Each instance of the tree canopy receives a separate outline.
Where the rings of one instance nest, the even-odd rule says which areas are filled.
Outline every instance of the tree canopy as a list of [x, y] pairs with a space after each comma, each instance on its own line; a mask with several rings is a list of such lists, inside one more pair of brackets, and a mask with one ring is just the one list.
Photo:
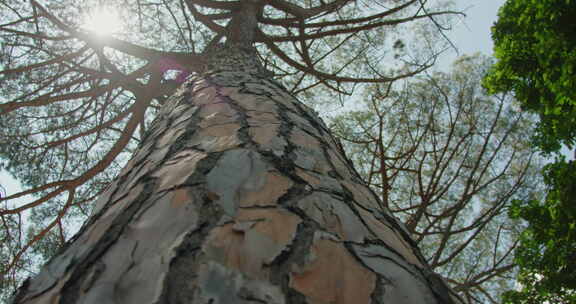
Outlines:
[[516, 261], [521, 267], [519, 275], [520, 291], [513, 290], [506, 294], [506, 303], [576, 303], [576, 209], [574, 205], [576, 198], [576, 164], [573, 160], [569, 162], [559, 161], [546, 166], [544, 170], [545, 182], [548, 186], [548, 192], [544, 202], [538, 200], [516, 201], [510, 211], [512, 217], [526, 220], [530, 226], [522, 233], [521, 244], [516, 253]]
[[508, 293], [505, 303], [574, 303], [576, 292], [575, 282], [576, 265], [575, 261], [576, 209], [574, 190], [574, 161], [566, 162], [561, 154], [561, 147], [574, 148], [576, 137], [576, 81], [574, 74], [576, 67], [576, 24], [573, 20], [576, 10], [576, 2], [571, 0], [546, 0], [542, 1], [522, 0], [509, 0], [500, 9], [498, 20], [492, 29], [497, 62], [483, 83], [493, 92], [512, 91], [525, 109], [538, 114], [540, 118], [536, 136], [533, 142], [539, 150], [547, 154], [557, 153], [557, 161], [544, 167], [544, 180], [547, 187], [547, 194], [544, 200], [532, 199], [516, 201], [510, 212], [513, 217], [526, 220], [529, 226], [522, 234], [521, 243], [516, 255], [516, 261], [520, 268], [519, 282], [522, 286], [520, 291], [513, 290]]
[[497, 62], [485, 80], [485, 85], [493, 92], [512, 91], [525, 108], [541, 115], [536, 142], [543, 151], [550, 152], [559, 150], [562, 143], [572, 147], [576, 136], [576, 80], [574, 76], [576, 69], [576, 24], [573, 20], [576, 10], [576, 1], [570, 0], [520, 0], [516, 1], [507, 1], [500, 9], [497, 20], [492, 29], [495, 55]]
[[380, 195], [386, 209], [403, 220], [408, 230], [415, 238], [432, 267], [450, 281], [469, 303], [498, 303], [503, 290], [514, 288], [514, 271], [513, 252], [516, 247], [522, 226], [507, 216], [507, 211], [514, 199], [526, 199], [539, 188], [539, 160], [530, 145], [530, 138], [533, 133], [533, 115], [522, 113], [510, 94], [488, 95], [481, 85], [481, 80], [492, 63], [489, 59], [478, 55], [461, 57], [450, 72], [437, 72], [407, 80], [403, 84], [374, 86], [367, 93], [365, 107], [361, 110], [343, 114], [334, 118], [333, 127], [336, 134], [342, 138], [345, 149], [371, 187]]
[[[268, 70], [293, 93], [326, 98], [351, 94], [356, 85], [364, 83], [385, 83], [421, 72], [433, 64], [437, 51], [437, 35], [423, 35], [418, 39], [408, 39], [406, 32], [440, 33], [447, 22], [443, 17], [457, 13], [444, 8], [442, 1], [400, 0], [359, 2], [347, 0], [311, 1], [264, 0], [256, 1], [174, 0], [151, 1], [143, 0], [78, 2], [70, 0], [36, 1], [5, 0], [0, 3], [0, 68], [0, 168], [11, 173], [27, 188], [23, 191], [0, 199], [1, 239], [0, 255], [3, 290], [8, 290], [35, 269], [40, 257], [47, 258], [59, 248], [90, 213], [92, 200], [101, 193], [134, 151], [149, 128], [150, 123], [167, 98], [189, 73], [202, 71], [211, 46], [222, 42], [254, 44], [256, 52]], [[120, 18], [118, 28], [105, 36], [86, 24], [94, 12], [102, 9], [116, 11]], [[257, 22], [257, 30], [249, 33], [236, 31], [238, 22]], [[14, 203], [16, 199], [29, 195], [34, 198], [24, 203]], [[429, 50], [429, 53], [411, 52], [415, 49]], [[242, 16], [243, 12], [254, 12], [253, 16]], [[244, 9], [256, 4], [257, 10]]]

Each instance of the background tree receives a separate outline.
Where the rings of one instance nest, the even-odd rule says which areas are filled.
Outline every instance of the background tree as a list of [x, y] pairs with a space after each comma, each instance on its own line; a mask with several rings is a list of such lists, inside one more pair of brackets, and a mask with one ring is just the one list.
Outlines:
[[522, 226], [507, 217], [507, 211], [513, 199], [527, 199], [539, 186], [538, 169], [540, 165], [531, 148], [529, 139], [533, 131], [533, 117], [522, 113], [509, 94], [490, 96], [481, 86], [481, 81], [491, 64], [490, 59], [477, 56], [463, 57], [454, 63], [453, 70], [448, 73], [439, 72], [407, 80], [402, 84], [376, 85], [369, 90], [364, 109], [337, 116], [334, 120], [333, 129], [342, 140], [348, 155], [371, 186], [381, 197], [385, 208], [404, 221], [408, 230], [415, 238], [431, 266], [442, 275], [471, 303], [499, 303], [501, 291], [515, 287], [513, 255]]
[[521, 244], [516, 253], [516, 260], [521, 267], [518, 278], [522, 289], [508, 291], [505, 297], [505, 303], [576, 303], [576, 276], [574, 272], [574, 261], [576, 257], [575, 244], [576, 208], [573, 207], [576, 196], [575, 190], [576, 170], [574, 161], [568, 162], [559, 161], [545, 166], [544, 171], [544, 176], [547, 187], [547, 194], [544, 201], [534, 199], [522, 201], [516, 201], [511, 210], [511, 215], [516, 218], [520, 218], [528, 222], [530, 226], [522, 233]]
[[500, 9], [498, 19], [492, 30], [497, 62], [485, 80], [485, 85], [493, 92], [511, 91], [522, 104], [524, 109], [538, 114], [540, 118], [534, 142], [538, 149], [547, 154], [556, 153], [556, 162], [543, 169], [548, 192], [545, 200], [528, 200], [518, 201], [512, 210], [512, 216], [528, 221], [529, 226], [523, 235], [516, 261], [521, 267], [519, 280], [523, 287], [521, 292], [511, 291], [506, 301], [510, 303], [541, 303], [546, 301], [557, 303], [573, 303], [576, 292], [573, 283], [576, 279], [576, 263], [573, 254], [576, 243], [576, 205], [574, 201], [572, 176], [573, 162], [566, 162], [560, 154], [562, 146], [573, 149], [576, 137], [576, 82], [574, 76], [576, 64], [576, 24], [572, 21], [576, 10], [576, 2], [571, 0], [522, 1], [507, 1]]
[[[70, 237], [71, 223], [84, 221], [92, 208], [91, 201], [102, 193], [112, 176], [116, 174], [150, 130], [150, 123], [188, 74], [215, 69], [207, 64], [207, 57], [221, 41], [247, 46], [256, 43], [256, 53], [276, 76], [281, 78], [291, 92], [300, 93], [321, 86], [327, 92], [350, 93], [355, 84], [387, 82], [415, 74], [431, 65], [435, 54], [423, 61], [408, 62], [400, 57], [394, 69], [381, 63], [394, 56], [394, 51], [386, 51], [399, 39], [393, 28], [403, 35], [416, 21], [437, 27], [442, 23], [441, 16], [454, 12], [435, 8], [426, 2], [412, 0], [369, 3], [346, 1], [226, 1], [132, 1], [100, 3], [119, 13], [123, 21], [114, 35], [102, 35], [89, 28], [80, 16], [93, 14], [98, 8], [71, 1], [52, 1], [43, 6], [35, 1], [26, 2], [3, 0], [1, 33], [2, 45], [0, 81], [3, 99], [0, 105], [0, 136], [1, 144], [2, 167], [18, 178], [29, 189], [2, 199], [5, 204], [0, 211], [3, 222], [1, 256], [3, 260], [2, 278], [4, 286], [13, 286], [28, 273], [18, 273], [18, 269], [33, 271], [34, 258], [24, 255], [30, 248], [48, 257]], [[14, 199], [31, 194], [36, 196], [33, 201], [18, 205], [9, 204]], [[22, 217], [31, 218], [31, 224], [24, 224]], [[255, 30], [243, 31], [247, 27]]]
[[516, 99], [520, 101], [525, 109], [538, 113], [540, 117], [536, 142], [543, 151], [548, 152], [559, 150], [562, 143], [572, 147], [576, 133], [576, 114], [575, 110], [576, 96], [576, 82], [573, 76], [576, 65], [574, 53], [576, 49], [576, 41], [574, 34], [576, 27], [572, 19], [576, 10], [576, 2], [557, 0], [535, 1], [524, 0], [520, 1], [507, 1], [500, 9], [497, 21], [492, 30], [495, 55], [497, 62], [485, 81], [485, 85], [493, 92], [513, 91]]

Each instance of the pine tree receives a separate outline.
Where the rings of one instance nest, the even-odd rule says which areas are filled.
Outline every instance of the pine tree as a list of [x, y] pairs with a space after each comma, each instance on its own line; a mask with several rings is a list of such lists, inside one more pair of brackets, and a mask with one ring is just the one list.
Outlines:
[[[136, 129], [144, 130], [147, 108], [159, 104], [159, 112], [143, 134], [131, 159], [111, 185], [100, 195], [88, 219], [77, 234], [63, 246], [37, 276], [25, 282], [13, 299], [13, 303], [148, 303], [249, 303], [459, 303], [458, 299], [439, 276], [433, 273], [401, 224], [384, 209], [347, 160], [340, 146], [315, 112], [294, 98], [286, 88], [272, 79], [273, 74], [264, 67], [254, 43], [259, 43], [302, 75], [316, 77], [320, 83], [339, 91], [339, 83], [384, 82], [416, 73], [426, 66], [393, 77], [361, 78], [321, 71], [309, 55], [313, 41], [347, 33], [351, 36], [386, 25], [433, 17], [447, 12], [429, 12], [417, 1], [407, 1], [367, 17], [315, 22], [313, 18], [340, 13], [352, 4], [347, 1], [335, 1], [307, 7], [285, 1], [258, 1], [226, 2], [199, 0], [185, 2], [185, 9], [215, 34], [200, 53], [158, 51], [121, 40], [86, 35], [50, 13], [48, 9], [32, 0], [33, 17], [2, 26], [4, 32], [18, 22], [48, 22], [85, 44], [67, 57], [82, 58], [88, 48], [97, 59], [97, 71], [62, 56], [24, 67], [7, 68], [2, 74], [32, 76], [38, 86], [47, 80], [48, 85], [22, 97], [0, 104], [5, 125], [23, 121], [17, 110], [32, 105], [56, 104], [62, 100], [113, 94], [113, 87], [132, 92], [131, 103], [116, 108], [117, 117], [98, 125], [108, 125], [98, 130], [83, 130], [77, 134], [98, 132], [120, 121], [125, 121], [121, 134], [106, 154], [80, 176], [38, 187], [41, 191], [56, 188], [30, 204], [2, 211], [4, 216], [16, 214], [66, 192], [56, 219], [46, 229], [59, 225], [63, 215], [71, 208], [81, 208], [75, 193], [85, 191], [86, 182], [108, 167], [129, 144]], [[106, 47], [147, 62], [127, 74], [125, 66], [114, 65]], [[296, 61], [277, 44], [293, 41], [304, 63]], [[64, 71], [52, 80], [36, 73], [55, 63]], [[271, 24], [287, 28], [289, 34], [277, 36], [264, 33]], [[384, 18], [410, 7], [417, 15], [391, 20]], [[67, 143], [73, 135], [61, 138], [54, 134], [46, 145], [52, 147]], [[270, 18], [266, 11], [268, 5], [290, 17]], [[166, 70], [179, 70], [179, 75], [171, 80], [164, 79]], [[49, 40], [44, 34], [34, 32], [32, 39]], [[12, 161], [9, 167], [16, 171], [23, 160]], [[51, 179], [39, 177], [28, 184], [45, 183]], [[226, 27], [215, 21], [229, 18]], [[168, 99], [176, 83], [183, 83]], [[7, 147], [3, 155], [17, 155]], [[78, 78], [68, 75], [70, 71], [80, 74]]]

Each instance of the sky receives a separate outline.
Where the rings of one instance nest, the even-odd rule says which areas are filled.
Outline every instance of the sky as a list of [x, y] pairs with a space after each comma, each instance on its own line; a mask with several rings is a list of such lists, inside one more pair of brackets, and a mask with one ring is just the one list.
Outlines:
[[[459, 50], [461, 55], [468, 54], [472, 54], [476, 52], [480, 52], [486, 55], [491, 55], [493, 45], [491, 40], [490, 29], [497, 17], [498, 9], [506, 0], [456, 0], [458, 9], [462, 11], [466, 14], [466, 18], [461, 18], [461, 21], [455, 24], [452, 31], [448, 35]], [[452, 53], [449, 57], [457, 55], [453, 50]]]
[[[451, 62], [459, 56], [479, 52], [486, 55], [491, 55], [493, 46], [490, 34], [490, 28], [496, 19], [498, 9], [506, 0], [455, 0], [457, 9], [465, 13], [467, 17], [459, 17], [460, 20], [453, 25], [453, 29], [447, 35], [459, 51], [449, 50], [439, 62], [441, 68], [449, 66]], [[0, 184], [5, 188], [7, 196], [21, 191], [20, 184], [5, 172], [0, 171]], [[25, 199], [19, 201], [25, 201]]]

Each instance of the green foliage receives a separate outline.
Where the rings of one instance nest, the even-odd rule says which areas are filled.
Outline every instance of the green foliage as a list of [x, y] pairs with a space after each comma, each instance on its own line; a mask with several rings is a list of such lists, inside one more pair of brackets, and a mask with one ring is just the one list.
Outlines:
[[563, 143], [572, 147], [576, 133], [576, 80], [574, 76], [576, 71], [576, 24], [573, 20], [576, 15], [576, 0], [509, 0], [501, 7], [498, 20], [492, 29], [492, 35], [495, 46], [495, 55], [498, 61], [484, 81], [485, 86], [492, 92], [513, 91], [525, 109], [538, 113], [541, 119], [535, 139], [536, 144], [545, 152], [558, 151]]
[[[499, 18], [493, 28], [493, 38], [498, 61], [484, 80], [484, 84], [492, 93], [512, 91], [525, 109], [538, 114], [540, 118], [534, 143], [544, 153], [559, 152], [563, 144], [573, 148], [576, 137], [576, 24], [573, 19], [576, 14], [576, 0], [508, 0], [499, 11]], [[510, 210], [510, 216], [527, 221], [529, 226], [522, 234], [521, 243], [516, 253], [516, 261], [520, 268], [518, 280], [522, 287], [520, 291], [507, 292], [506, 303], [576, 303], [576, 187], [576, 167], [574, 163], [560, 160], [545, 167], [544, 176], [548, 191], [544, 202], [536, 199], [515, 202]]]
[[561, 160], [545, 166], [544, 173], [545, 182], [550, 189], [543, 204], [539, 200], [515, 201], [510, 211], [510, 215], [514, 218], [520, 218], [528, 221], [529, 226], [523, 233], [521, 239], [521, 245], [517, 251], [515, 260], [520, 267], [519, 281], [523, 288], [519, 291], [507, 292], [506, 303], [543, 303], [547, 301], [551, 303], [576, 303], [576, 165], [576, 161], [566, 162]]

